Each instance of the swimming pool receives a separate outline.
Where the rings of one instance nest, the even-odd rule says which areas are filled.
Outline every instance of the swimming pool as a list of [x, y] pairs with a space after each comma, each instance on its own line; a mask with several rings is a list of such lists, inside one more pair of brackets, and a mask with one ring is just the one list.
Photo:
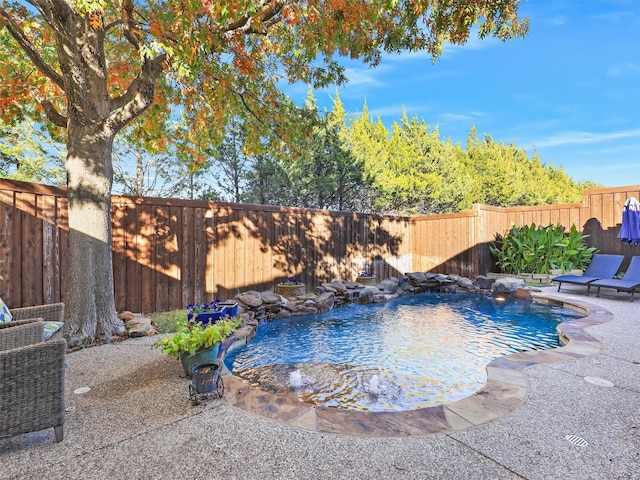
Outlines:
[[458, 294], [421, 294], [402, 297], [390, 303], [369, 305], [352, 305], [321, 314], [277, 320], [261, 324], [253, 341], [226, 353], [225, 364], [235, 374], [264, 390], [284, 395], [294, 395], [307, 402], [350, 410], [377, 411], [412, 410], [439, 405], [467, 397], [482, 388], [486, 381], [486, 366], [492, 359], [514, 352], [558, 347], [557, 325], [566, 319], [568, 312], [527, 300], [509, 300], [501, 302], [489, 296]]

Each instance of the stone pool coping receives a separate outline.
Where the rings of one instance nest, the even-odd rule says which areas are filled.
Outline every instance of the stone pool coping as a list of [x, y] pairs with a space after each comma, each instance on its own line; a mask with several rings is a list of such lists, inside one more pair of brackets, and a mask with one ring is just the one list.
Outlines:
[[[382, 437], [399, 437], [463, 431], [489, 423], [508, 415], [524, 403], [529, 391], [529, 383], [525, 370], [534, 365], [568, 361], [597, 353], [605, 346], [585, 331], [587, 327], [607, 323], [613, 319], [613, 314], [599, 306], [578, 300], [568, 300], [548, 294], [532, 294], [535, 301], [569, 308], [588, 315], [562, 323], [557, 326], [562, 346], [555, 349], [514, 353], [492, 360], [487, 367], [487, 381], [483, 388], [466, 398], [443, 405], [408, 411], [388, 412], [372, 412], [345, 410], [308, 404], [293, 396], [276, 395], [253, 387], [245, 380], [235, 376], [226, 369], [224, 374], [225, 392], [222, 401], [236, 408], [289, 425], [316, 432]], [[247, 338], [238, 341], [243, 343], [251, 340]]]

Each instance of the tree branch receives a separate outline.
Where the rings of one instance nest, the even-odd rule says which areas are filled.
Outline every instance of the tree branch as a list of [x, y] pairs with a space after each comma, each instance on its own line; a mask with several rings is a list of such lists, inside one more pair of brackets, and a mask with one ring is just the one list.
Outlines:
[[108, 119], [109, 126], [113, 131], [117, 131], [123, 127], [127, 123], [141, 114], [153, 104], [155, 89], [155, 82], [162, 72], [164, 63], [166, 59], [166, 54], [161, 54], [151, 59], [149, 58], [145, 59], [140, 73], [131, 83], [124, 94], [111, 100], [111, 108], [113, 112]]
[[55, 71], [52, 67], [48, 65], [36, 50], [34, 46], [29, 40], [5, 8], [0, 8], [0, 20], [7, 29], [10, 34], [31, 60], [39, 71], [64, 91], [64, 84], [62, 75]]
[[136, 22], [134, 20], [134, 6], [132, 0], [123, 0], [122, 4], [123, 18], [126, 22], [124, 26], [124, 35], [127, 40], [138, 50], [140, 45], [139, 38], [133, 34], [133, 30], [136, 26]]
[[48, 100], [41, 100], [40, 103], [44, 110], [49, 120], [56, 125], [63, 128], [67, 128], [68, 124], [67, 121], [67, 117], [59, 113], [53, 104]]
[[[261, 12], [258, 14], [262, 24], [267, 24], [267, 28], [273, 25], [279, 21], [276, 17], [281, 12], [287, 1], [277, 0], [267, 0], [261, 6]], [[239, 30], [248, 33], [264, 33], [264, 29], [259, 31], [252, 26], [251, 21], [253, 17], [245, 16], [228, 24], [224, 31], [229, 32]]]

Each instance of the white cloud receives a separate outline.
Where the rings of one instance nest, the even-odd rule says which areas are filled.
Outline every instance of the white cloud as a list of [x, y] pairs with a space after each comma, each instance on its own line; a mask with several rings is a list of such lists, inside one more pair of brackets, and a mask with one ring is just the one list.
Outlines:
[[535, 143], [535, 147], [551, 147], [573, 145], [603, 143], [612, 141], [633, 138], [640, 138], [640, 129], [626, 130], [617, 132], [601, 133], [578, 131], [569, 131], [550, 136], [543, 140]]
[[[628, 172], [633, 172], [633, 169], [637, 169], [638, 165], [637, 163], [624, 163], [616, 162], [615, 164], [609, 165], [605, 163], [604, 164], [594, 165], [589, 166], [590, 171], [606, 171], [604, 172], [624, 170]], [[628, 179], [627, 182], [631, 181], [631, 182], [635, 181], [632, 179]]]
[[555, 16], [557, 17], [550, 18], [547, 22], [548, 24], [556, 26], [563, 26], [566, 22], [568, 17], [564, 16]]
[[400, 62], [417, 60], [422, 61], [431, 62], [429, 54], [425, 51], [402, 51], [401, 53], [393, 54], [384, 54], [382, 58], [382, 65], [386, 62]]
[[[373, 118], [392, 116], [397, 120], [401, 119], [402, 111], [406, 108], [404, 104], [396, 104], [386, 105], [378, 108], [376, 107], [371, 108], [371, 104], [367, 102], [369, 109], [369, 115]], [[407, 110], [409, 117], [410, 117], [414, 114]], [[415, 109], [412, 110], [415, 111]]]
[[479, 50], [501, 45], [503, 42], [499, 39], [495, 37], [486, 37], [483, 39], [478, 38], [477, 34], [474, 29], [471, 33], [466, 43], [461, 45], [448, 43], [444, 44], [441, 56], [444, 58], [464, 50]]
[[632, 62], [627, 62], [620, 65], [616, 65], [611, 67], [606, 71], [606, 75], [610, 77], [619, 77], [626, 74], [634, 74], [640, 70], [640, 64]]
[[380, 87], [385, 86], [386, 83], [380, 78], [381, 74], [384, 74], [386, 70], [383, 66], [379, 66], [377, 69], [364, 68], [360, 69], [350, 68], [345, 69], [345, 74], [348, 79], [347, 85], [350, 87], [359, 86], [371, 86]]

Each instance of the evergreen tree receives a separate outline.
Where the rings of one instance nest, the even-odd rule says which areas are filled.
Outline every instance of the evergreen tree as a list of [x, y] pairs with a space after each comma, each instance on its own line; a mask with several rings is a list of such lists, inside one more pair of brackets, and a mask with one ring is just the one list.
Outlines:
[[255, 203], [267, 205], [290, 205], [292, 200], [291, 187], [287, 170], [287, 164], [283, 161], [267, 153], [255, 155], [251, 170], [247, 172], [246, 185], [246, 189], [243, 195], [243, 200], [250, 203]]
[[360, 192], [366, 191], [367, 186], [362, 162], [354, 159], [348, 149], [340, 140], [341, 127], [340, 123], [341, 115], [339, 104], [335, 113], [325, 112], [324, 116], [319, 113], [313, 97], [310, 92], [303, 113], [307, 117], [306, 121], [313, 126], [312, 134], [303, 150], [304, 154], [294, 161], [286, 163], [281, 170], [287, 173], [290, 199], [287, 204], [300, 207], [336, 210], [360, 210], [364, 202]]
[[222, 200], [232, 202], [241, 202], [246, 184], [246, 177], [251, 168], [253, 160], [244, 150], [247, 134], [244, 124], [240, 118], [234, 118], [226, 125], [226, 134], [221, 143], [214, 149], [206, 149], [205, 153], [210, 157], [203, 165], [207, 173], [205, 177], [211, 180], [209, 187], [201, 197], [212, 200]]

